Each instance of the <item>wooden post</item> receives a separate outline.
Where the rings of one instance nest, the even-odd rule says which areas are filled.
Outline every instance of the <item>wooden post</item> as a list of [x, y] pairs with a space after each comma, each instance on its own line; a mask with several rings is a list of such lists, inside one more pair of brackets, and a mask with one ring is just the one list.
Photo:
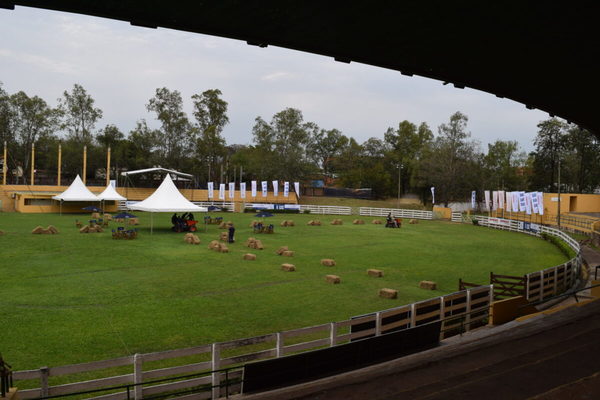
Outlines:
[[278, 358], [283, 356], [283, 351], [284, 341], [283, 334], [282, 336], [281, 332], [277, 332], [276, 337], [276, 357]]
[[416, 326], [416, 308], [415, 303], [412, 303], [410, 306], [411, 313], [410, 322], [410, 327], [412, 328]]
[[31, 174], [30, 185], [34, 185], [35, 184], [34, 180], [34, 176], [35, 158], [35, 147], [34, 143], [32, 143], [31, 154]]
[[61, 146], [59, 143], [58, 152], [58, 165], [57, 167], [58, 171], [57, 186], [60, 186], [61, 184], [61, 169], [62, 151]]
[[333, 321], [330, 325], [330, 347], [337, 345], [337, 324], [334, 322]]
[[[220, 343], [212, 343], [212, 362], [211, 369], [214, 371], [218, 370], [220, 367], [220, 361], [221, 357], [220, 352]], [[212, 375], [212, 399], [218, 399], [220, 396], [220, 372], [213, 372]]]
[[[134, 356], [134, 384], [139, 384], [143, 382], [143, 374], [142, 365], [143, 359], [141, 354], [136, 353]], [[142, 385], [136, 385], [134, 388], [134, 399], [139, 400], [143, 398], [143, 389]]]
[[445, 300], [443, 296], [439, 297], [440, 303], [440, 318], [439, 318], [441, 322], [440, 329], [440, 340], [442, 340], [444, 336], [445, 321]]
[[47, 397], [49, 394], [49, 388], [48, 381], [49, 373], [49, 369], [46, 365], [46, 367], [41, 367], [40, 370], [40, 397]]
[[2, 170], [3, 178], [3, 185], [6, 185], [7, 165], [7, 143], [8, 142], [4, 141], [3, 161], [3, 172]]
[[376, 321], [375, 336], [380, 336], [381, 334], [381, 329], [382, 321], [381, 312], [377, 312], [376, 315]]
[[107, 152], [107, 158], [106, 177], [106, 186], [108, 186], [110, 182], [110, 171], [111, 153], [111, 149], [109, 145]]
[[468, 289], [466, 295], [467, 296], [466, 301], [466, 307], [465, 326], [465, 331], [469, 331], [470, 329], [470, 321], [471, 315], [470, 317], [471, 307], [471, 289]]
[[83, 174], [82, 178], [84, 185], [86, 184], [86, 180], [87, 164], [87, 146], [84, 146], [83, 153]]

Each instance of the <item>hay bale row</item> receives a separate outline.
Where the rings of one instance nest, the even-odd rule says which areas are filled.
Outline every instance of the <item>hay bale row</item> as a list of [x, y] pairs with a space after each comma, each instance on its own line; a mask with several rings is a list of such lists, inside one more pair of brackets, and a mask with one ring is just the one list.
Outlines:
[[184, 242], [185, 242], [189, 244], [200, 244], [201, 242], [198, 236], [192, 233], [186, 233], [184, 237]]
[[223, 243], [218, 242], [220, 241], [214, 240], [210, 242], [208, 246], [209, 249], [212, 250], [222, 253], [228, 253], [229, 251], [228, 247]]
[[355, 219], [353, 222], [354, 225], [363, 225], [365, 224], [364, 220], [360, 219]]
[[340, 219], [335, 219], [331, 221], [331, 225], [343, 225], [343, 221]]
[[373, 221], [372, 219], [372, 224], [382, 224], [382, 221], [378, 219], [374, 219]]
[[309, 226], [321, 226], [321, 221], [319, 220], [311, 220], [306, 224]]
[[58, 234], [59, 232], [57, 228], [52, 225], [50, 225], [46, 228], [41, 227], [43, 226], [38, 226], [32, 230], [32, 234]]
[[256, 239], [252, 237], [249, 237], [245, 243], [245, 247], [246, 246], [253, 249], [262, 250], [264, 249], [264, 247], [261, 240]]
[[283, 220], [280, 225], [283, 227], [288, 227], [295, 226], [295, 224], [293, 220]]

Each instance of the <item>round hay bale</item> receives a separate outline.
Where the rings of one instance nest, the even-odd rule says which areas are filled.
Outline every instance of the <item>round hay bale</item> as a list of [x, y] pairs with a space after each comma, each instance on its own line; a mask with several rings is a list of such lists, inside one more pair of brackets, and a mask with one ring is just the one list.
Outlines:
[[288, 246], [281, 246], [276, 252], [276, 254], [281, 255], [286, 251], [290, 250], [289, 249]]
[[378, 219], [374, 219], [373, 221], [372, 219], [372, 224], [382, 224], [382, 221]]
[[249, 260], [253, 261], [256, 260], [256, 255], [251, 253], [247, 253], [243, 255], [243, 260]]
[[340, 284], [341, 282], [341, 280], [339, 276], [335, 275], [326, 275], [325, 279], [327, 283], [336, 284]]
[[430, 281], [422, 281], [419, 283], [419, 287], [422, 289], [431, 290], [435, 290], [437, 289], [437, 285], [436, 282]]
[[285, 251], [280, 255], [287, 257], [293, 257], [294, 255], [294, 251], [291, 251], [287, 250], [289, 251]]
[[335, 266], [336, 264], [335, 260], [331, 259], [321, 259], [321, 265], [326, 266]]
[[290, 272], [296, 271], [296, 269], [294, 265], [293, 264], [283, 263], [285, 264], [281, 264], [281, 268], [283, 271]]
[[398, 291], [393, 289], [385, 288], [383, 288], [379, 290], [379, 297], [391, 299], [397, 299], [398, 295]]
[[383, 277], [383, 271], [378, 269], [368, 269], [367, 272], [368, 276], [379, 277]]

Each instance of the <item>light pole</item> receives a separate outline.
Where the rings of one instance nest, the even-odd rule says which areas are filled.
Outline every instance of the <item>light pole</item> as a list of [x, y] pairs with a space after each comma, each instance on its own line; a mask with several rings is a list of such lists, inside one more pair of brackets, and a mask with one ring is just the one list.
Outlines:
[[560, 228], [560, 224], [561, 204], [561, 195], [560, 172], [560, 168], [561, 162], [559, 156], [558, 161], [558, 186], [557, 190], [558, 196], [558, 204], [557, 223], [559, 230]]

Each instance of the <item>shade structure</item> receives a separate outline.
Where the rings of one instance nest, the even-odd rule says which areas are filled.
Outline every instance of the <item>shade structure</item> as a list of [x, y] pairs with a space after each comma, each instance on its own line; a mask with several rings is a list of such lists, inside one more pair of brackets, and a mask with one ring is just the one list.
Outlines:
[[54, 196], [51, 198], [55, 200], [66, 201], [100, 201], [100, 199], [86, 187], [79, 176], [78, 174], [75, 179], [69, 187], [62, 193]]
[[127, 199], [118, 193], [112, 185], [108, 185], [102, 193], [97, 196], [101, 200], [116, 201], [127, 200]]
[[206, 207], [201, 207], [192, 203], [184, 197], [174, 184], [170, 176], [167, 174], [161, 184], [156, 191], [143, 201], [128, 206], [128, 209], [151, 212], [204, 212], [208, 211]]

